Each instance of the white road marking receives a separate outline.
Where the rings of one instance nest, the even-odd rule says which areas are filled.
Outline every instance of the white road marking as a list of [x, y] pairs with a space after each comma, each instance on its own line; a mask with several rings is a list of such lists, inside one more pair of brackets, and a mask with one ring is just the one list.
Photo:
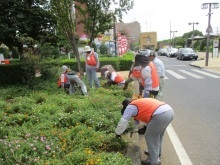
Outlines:
[[205, 78], [200, 76], [199, 76], [190, 72], [183, 70], [178, 70], [186, 74], [195, 78]]
[[178, 79], [186, 79], [186, 78], [182, 76], [171, 70], [164, 70], [167, 72], [172, 75]]
[[185, 65], [166, 65], [166, 69], [168, 67], [181, 66], [187, 66]]
[[197, 69], [191, 69], [194, 71], [208, 76], [215, 78], [220, 78], [220, 76], [219, 76], [209, 73], [202, 71], [201, 71]]
[[168, 129], [166, 129], [172, 143], [179, 159], [182, 165], [193, 165], [190, 159], [183, 146], [178, 137], [171, 124], [166, 128]]

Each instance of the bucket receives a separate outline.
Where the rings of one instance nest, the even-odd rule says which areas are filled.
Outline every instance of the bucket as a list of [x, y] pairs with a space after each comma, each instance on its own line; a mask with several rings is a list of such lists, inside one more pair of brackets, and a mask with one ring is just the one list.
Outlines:
[[5, 64], [9, 64], [11, 62], [8, 60], [4, 60]]

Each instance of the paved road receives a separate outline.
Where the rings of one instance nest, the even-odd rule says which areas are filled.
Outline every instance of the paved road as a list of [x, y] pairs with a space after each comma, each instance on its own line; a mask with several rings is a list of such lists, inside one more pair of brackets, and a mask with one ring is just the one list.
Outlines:
[[[166, 85], [164, 93], [164, 99], [175, 109], [175, 119], [167, 131], [165, 135], [163, 147], [163, 153], [161, 159], [163, 165], [188, 165], [195, 164], [204, 165], [208, 164], [218, 165], [220, 161], [218, 154], [220, 153], [220, 145], [219, 140], [220, 133], [219, 129], [220, 123], [218, 118], [220, 114], [218, 110], [220, 106], [218, 98], [219, 98], [218, 93], [215, 87], [219, 86], [220, 74], [216, 74], [216, 70], [210, 72], [210, 71], [190, 66], [191, 61], [181, 61], [174, 59], [170, 59], [166, 57], [159, 57], [164, 61], [166, 68]], [[144, 137], [140, 135], [140, 151], [142, 161], [148, 157], [144, 153], [144, 151], [147, 147]], [[128, 72], [120, 72], [126, 76], [127, 76]], [[199, 63], [202, 61], [196, 61]]]
[[[220, 74], [209, 72], [209, 71], [189, 66], [190, 61], [178, 61], [175, 59], [168, 59], [165, 57], [159, 57], [163, 60], [166, 67], [166, 85], [164, 91], [164, 100], [172, 106], [175, 112], [175, 118], [171, 125], [172, 127], [167, 130], [168, 134], [165, 135], [163, 154], [161, 160], [163, 165], [179, 165], [177, 164], [189, 165], [193, 164], [197, 165], [219, 165], [220, 160], [219, 156], [220, 150], [220, 145], [219, 141], [220, 133], [219, 129], [220, 125], [219, 119], [220, 113], [219, 109], [220, 105], [219, 99], [220, 87]], [[141, 145], [142, 158], [147, 158], [143, 153], [145, 148], [143, 138], [140, 143]]]

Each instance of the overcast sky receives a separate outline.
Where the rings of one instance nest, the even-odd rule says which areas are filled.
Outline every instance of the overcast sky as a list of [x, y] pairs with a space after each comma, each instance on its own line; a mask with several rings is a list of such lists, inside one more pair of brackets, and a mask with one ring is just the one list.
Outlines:
[[[208, 26], [208, 16], [209, 8], [205, 9], [201, 9], [202, 4], [205, 3], [215, 2], [220, 3], [220, 0], [213, 1], [209, 0], [134, 0], [134, 5], [133, 9], [128, 12], [129, 13], [123, 15], [123, 22], [127, 23], [137, 21], [140, 23], [142, 32], [156, 31], [158, 40], [159, 41], [166, 39], [170, 39], [170, 23], [171, 25], [171, 31], [179, 31], [174, 36], [181, 36], [185, 33], [193, 30], [193, 25], [188, 25], [189, 22], [199, 22], [199, 25], [194, 24], [194, 29], [197, 30], [202, 31], [203, 34], [206, 34], [206, 30]], [[213, 13], [211, 16], [211, 25], [214, 33], [220, 33], [220, 8], [216, 9], [211, 9], [211, 13]], [[172, 39], [173, 32], [171, 36]]]

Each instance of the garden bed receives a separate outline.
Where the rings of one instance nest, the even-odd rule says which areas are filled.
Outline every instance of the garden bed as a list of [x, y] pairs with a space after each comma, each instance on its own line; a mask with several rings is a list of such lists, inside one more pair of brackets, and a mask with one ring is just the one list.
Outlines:
[[[118, 86], [113, 87], [94, 89], [89, 89], [89, 96], [85, 97], [79, 92], [72, 96], [68, 95], [61, 89], [56, 87], [56, 83], [44, 82], [44, 86], [40, 86], [37, 90], [30, 90], [23, 86], [13, 86], [5, 88], [0, 88], [0, 126], [0, 164], [14, 165], [15, 164], [53, 164], [90, 165], [94, 164], [113, 165], [127, 165], [131, 164], [131, 160], [126, 155], [126, 151], [128, 144], [122, 139], [115, 139], [115, 129], [120, 118], [121, 101], [126, 97], [131, 96], [131, 92], [122, 90]], [[104, 84], [103, 79], [100, 84]]]

